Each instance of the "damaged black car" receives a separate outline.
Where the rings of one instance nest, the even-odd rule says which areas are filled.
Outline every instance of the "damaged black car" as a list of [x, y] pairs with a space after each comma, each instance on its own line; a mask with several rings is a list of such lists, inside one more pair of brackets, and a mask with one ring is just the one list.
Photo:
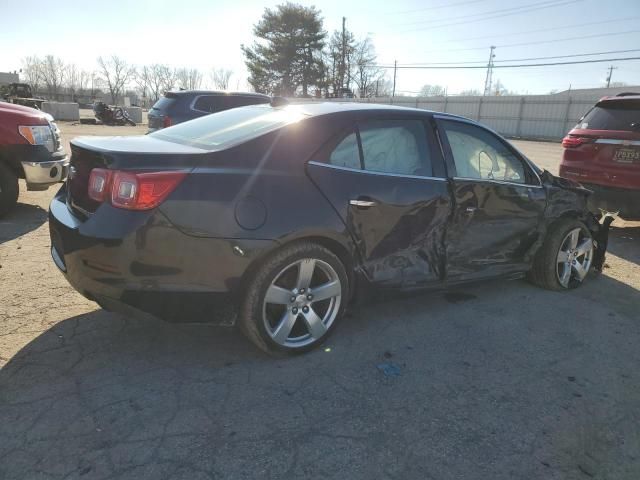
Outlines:
[[347, 306], [359, 295], [374, 288], [405, 290], [444, 288], [467, 282], [499, 277], [507, 279], [526, 277], [543, 288], [562, 291], [577, 287], [604, 263], [608, 225], [587, 210], [588, 189], [539, 169], [500, 135], [468, 119], [446, 114], [382, 105], [326, 103], [287, 105], [277, 102], [219, 112], [141, 137], [74, 139], [69, 179], [50, 204], [50, 226], [53, 260], [76, 290], [107, 309], [149, 314], [174, 321], [203, 321], [237, 325], [259, 347], [269, 352], [295, 353], [307, 350], [321, 343], [338, 324]]

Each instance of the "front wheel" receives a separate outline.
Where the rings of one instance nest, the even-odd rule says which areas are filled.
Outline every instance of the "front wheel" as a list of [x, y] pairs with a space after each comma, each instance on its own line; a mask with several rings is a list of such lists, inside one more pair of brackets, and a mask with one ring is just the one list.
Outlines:
[[9, 167], [2, 163], [0, 163], [0, 218], [6, 214], [16, 205], [19, 193], [18, 178], [14, 172]]
[[585, 279], [592, 265], [594, 252], [594, 246], [591, 233], [581, 221], [568, 219], [560, 222], [549, 231], [543, 245], [535, 258], [529, 277], [533, 283], [547, 289], [560, 291], [578, 287]]
[[259, 268], [250, 284], [239, 318], [239, 326], [248, 338], [261, 349], [269, 353], [299, 353], [313, 348], [324, 341], [342, 316], [348, 297], [348, 277], [344, 266], [338, 257], [322, 246], [311, 242], [302, 242], [287, 246], [273, 255]]

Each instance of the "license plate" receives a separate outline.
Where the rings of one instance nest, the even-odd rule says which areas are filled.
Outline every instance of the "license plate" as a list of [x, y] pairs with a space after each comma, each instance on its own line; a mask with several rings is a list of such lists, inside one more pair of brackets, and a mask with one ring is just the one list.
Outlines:
[[621, 163], [629, 163], [640, 162], [640, 149], [630, 148], [621, 148], [616, 150], [614, 156], [614, 161]]

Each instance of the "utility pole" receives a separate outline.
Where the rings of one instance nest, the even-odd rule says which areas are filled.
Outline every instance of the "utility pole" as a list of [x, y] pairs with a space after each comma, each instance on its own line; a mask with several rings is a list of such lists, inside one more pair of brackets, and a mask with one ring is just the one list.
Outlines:
[[612, 75], [612, 71], [618, 68], [611, 65], [608, 70], [607, 83], [607, 88], [610, 88], [610, 86]]
[[[341, 64], [341, 89], [345, 87], [346, 63], [346, 17], [342, 17], [342, 41]], [[341, 97], [343, 93], [341, 90]]]
[[392, 98], [394, 98], [395, 97], [396, 83], [397, 63], [397, 60], [394, 60], [394, 68], [393, 83]]
[[487, 68], [484, 91], [483, 95], [485, 96], [490, 95], [490, 93], [492, 82], [492, 72], [494, 64], [494, 60], [493, 60], [495, 56], [494, 51], [496, 47], [491, 45], [490, 50], [490, 54], [488, 63]]

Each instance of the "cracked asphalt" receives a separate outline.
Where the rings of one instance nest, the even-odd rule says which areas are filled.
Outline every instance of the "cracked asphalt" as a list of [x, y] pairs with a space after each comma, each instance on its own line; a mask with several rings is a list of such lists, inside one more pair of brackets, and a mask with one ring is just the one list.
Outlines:
[[[352, 311], [321, 350], [292, 359], [272, 359], [260, 353], [234, 330], [204, 326], [176, 326], [157, 321], [131, 319], [103, 311], [71, 289], [50, 259], [46, 209], [53, 192], [21, 192], [19, 208], [0, 222], [0, 479], [286, 479], [290, 478], [383, 479], [640, 479], [640, 348], [640, 223], [615, 221], [605, 271], [574, 292], [556, 293], [540, 290], [523, 281], [483, 283], [452, 292], [405, 296], [362, 306]], [[556, 143], [514, 142], [539, 164], [556, 171], [561, 148]], [[66, 140], [80, 134], [132, 134], [145, 129], [61, 125]]]

